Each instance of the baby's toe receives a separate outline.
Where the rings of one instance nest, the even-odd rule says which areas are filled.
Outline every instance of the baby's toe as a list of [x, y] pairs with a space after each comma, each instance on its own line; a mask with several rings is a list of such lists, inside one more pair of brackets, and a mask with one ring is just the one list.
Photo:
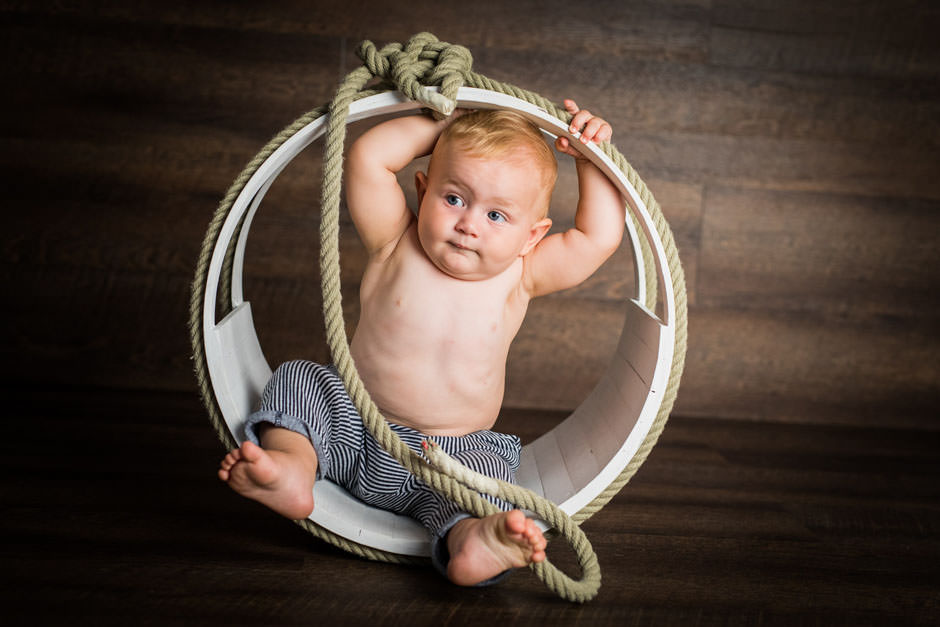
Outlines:
[[240, 451], [240, 456], [249, 462], [254, 462], [260, 460], [265, 454], [264, 450], [250, 441], [244, 442]]
[[542, 532], [536, 523], [530, 520], [526, 530], [526, 536], [533, 549], [540, 550], [546, 548], [547, 542]]
[[543, 535], [539, 534], [534, 544], [534, 549], [540, 551], [544, 551], [547, 547], [547, 541]]
[[510, 532], [524, 535], [527, 530], [529, 521], [525, 516], [523, 512], [519, 510], [512, 510], [506, 515], [505, 520], [506, 529]]

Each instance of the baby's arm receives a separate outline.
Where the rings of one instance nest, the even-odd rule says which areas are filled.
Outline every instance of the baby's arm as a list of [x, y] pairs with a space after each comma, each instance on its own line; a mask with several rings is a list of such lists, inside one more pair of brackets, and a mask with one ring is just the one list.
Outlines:
[[407, 206], [404, 193], [395, 174], [416, 158], [430, 154], [446, 121], [437, 122], [426, 116], [418, 115], [393, 119], [373, 127], [359, 138], [349, 149], [346, 161], [346, 197], [351, 217], [370, 257], [382, 256], [390, 253], [410, 224], [414, 216]]
[[[587, 279], [620, 245], [624, 228], [625, 203], [619, 191], [595, 165], [585, 158], [562, 136], [555, 143], [557, 149], [575, 158], [580, 192], [574, 228], [544, 238], [526, 258], [525, 285], [533, 297], [572, 287]], [[570, 132], [581, 131], [581, 141], [585, 143], [608, 141], [612, 135], [612, 129], [607, 122], [585, 110], [579, 110], [574, 101], [566, 99], [565, 108], [574, 115], [570, 125]]]

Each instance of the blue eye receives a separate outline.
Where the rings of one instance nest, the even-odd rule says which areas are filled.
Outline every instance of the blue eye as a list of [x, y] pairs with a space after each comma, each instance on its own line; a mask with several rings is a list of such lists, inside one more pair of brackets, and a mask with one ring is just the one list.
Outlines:
[[488, 219], [494, 222], [505, 222], [506, 220], [505, 216], [500, 212], [495, 210], [491, 210], [486, 214]]
[[464, 206], [463, 200], [458, 196], [454, 194], [447, 194], [445, 197], [445, 201], [448, 205], [456, 207], [460, 207]]

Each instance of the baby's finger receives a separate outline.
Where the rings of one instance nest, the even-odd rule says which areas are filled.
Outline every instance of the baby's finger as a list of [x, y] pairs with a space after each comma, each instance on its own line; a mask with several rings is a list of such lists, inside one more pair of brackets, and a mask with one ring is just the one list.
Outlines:
[[573, 114], [578, 111], [578, 106], [574, 100], [570, 99], [565, 99], [563, 102], [564, 107], [569, 113]]
[[593, 117], [586, 125], [581, 134], [581, 138], [585, 143], [592, 141], [599, 143], [607, 139], [611, 136], [612, 132], [609, 125], [601, 118]]
[[583, 129], [593, 116], [588, 110], [579, 110], [574, 115], [569, 125], [570, 132], [576, 132]]

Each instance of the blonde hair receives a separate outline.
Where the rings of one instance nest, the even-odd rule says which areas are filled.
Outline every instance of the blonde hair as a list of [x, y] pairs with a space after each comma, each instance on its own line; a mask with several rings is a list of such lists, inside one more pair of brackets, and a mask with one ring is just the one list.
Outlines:
[[547, 213], [549, 201], [557, 176], [557, 162], [552, 150], [545, 141], [539, 128], [523, 116], [513, 111], [480, 109], [465, 113], [446, 126], [438, 140], [439, 144], [454, 142], [470, 155], [478, 158], [501, 157], [508, 157], [520, 159], [534, 159], [535, 165], [542, 174], [542, 183], [546, 190], [542, 217]]

